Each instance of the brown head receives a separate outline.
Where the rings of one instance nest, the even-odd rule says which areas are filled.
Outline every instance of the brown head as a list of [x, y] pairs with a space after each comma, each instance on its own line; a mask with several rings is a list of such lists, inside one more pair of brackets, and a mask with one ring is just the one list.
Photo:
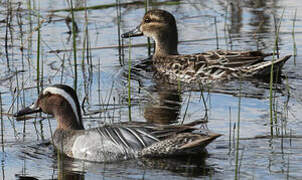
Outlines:
[[54, 85], [46, 88], [42, 91], [35, 103], [21, 110], [15, 114], [16, 118], [24, 115], [42, 111], [47, 114], [53, 115], [58, 122], [58, 127], [56, 128], [63, 129], [71, 129], [75, 130], [84, 129], [82, 122], [82, 120], [80, 108], [76, 93], [71, 87], [65, 85], [57, 84], [59, 85]]
[[154, 56], [161, 56], [174, 55], [178, 54], [177, 47], [178, 40], [178, 36], [176, 22], [174, 16], [170, 13], [166, 11], [157, 9], [155, 9], [147, 12], [144, 16], [141, 23], [137, 28], [122, 35], [123, 38], [127, 38], [136, 36], [140, 36], [145, 35], [145, 36], [153, 38], [156, 44], [156, 47]]

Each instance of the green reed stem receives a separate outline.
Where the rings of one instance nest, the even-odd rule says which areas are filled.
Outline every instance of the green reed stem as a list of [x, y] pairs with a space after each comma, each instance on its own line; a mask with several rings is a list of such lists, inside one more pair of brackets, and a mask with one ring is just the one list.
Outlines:
[[65, 52], [63, 55], [61, 67], [61, 72], [60, 83], [62, 84], [63, 83], [63, 79], [65, 66]]
[[232, 142], [231, 144], [232, 139], [231, 141], [232, 137], [232, 111], [230, 106], [229, 108], [229, 154], [231, 154]]
[[40, 13], [38, 13], [38, 27], [37, 31], [38, 29], [37, 45], [37, 70], [36, 74], [37, 73], [36, 75], [37, 79], [37, 91], [39, 95], [40, 92], [40, 58], [41, 42], [40, 44], [41, 40], [41, 34], [40, 27], [41, 29], [40, 22]]
[[191, 91], [188, 98], [188, 99], [186, 108], [184, 114], [183, 119], [181, 123], [182, 124], [183, 124], [186, 117], [189, 106], [190, 102], [191, 95]]
[[216, 41], [216, 48], [219, 49], [219, 42], [218, 33], [217, 24], [217, 20], [215, 16], [214, 18], [215, 31]]
[[73, 46], [74, 62], [74, 72], [75, 76], [74, 81], [74, 89], [76, 92], [77, 86], [77, 54], [76, 37], [76, 28], [74, 12], [73, 7], [73, 0], [70, 0], [70, 4], [71, 8], [70, 7], [72, 18], [72, 32]]
[[[26, 58], [29, 62], [29, 59], [33, 59], [31, 58], [32, 54], [32, 36], [29, 36], [27, 42], [28, 40], [27, 47], [27, 58]], [[33, 32], [33, 25], [32, 16], [31, 13], [28, 17], [29, 24], [28, 22], [28, 24], [29, 32]], [[31, 0], [28, 0], [27, 3], [27, 8], [28, 12], [31, 12], [33, 8], [32, 7]], [[29, 72], [32, 71], [30, 70], [31, 66], [27, 67], [29, 68]]]
[[[84, 29], [83, 38], [84, 36], [83, 40], [82, 53], [82, 61], [81, 63], [84, 68], [85, 64], [85, 56], [86, 51], [88, 54], [88, 20], [86, 15], [86, 11], [85, 14], [85, 20]], [[88, 60], [88, 56], [86, 56], [86, 57]]]
[[122, 59], [122, 50], [121, 35], [121, 11], [120, 0], [116, 0], [116, 4], [117, 4], [116, 8], [117, 16], [117, 22], [118, 38], [118, 45], [119, 57], [119, 61], [121, 66], [124, 65]]
[[[6, 4], [7, 5], [6, 8], [7, 10], [6, 15], [7, 13], [6, 17], [5, 34], [4, 45], [6, 60], [8, 70], [10, 71], [9, 55], [10, 53], [8, 52], [9, 48], [9, 32], [11, 32], [11, 19], [12, 13], [11, 2], [8, 1]], [[13, 35], [11, 34], [10, 34], [11, 36]]]
[[290, 155], [288, 155], [287, 162], [287, 167], [286, 174], [286, 178], [287, 180], [291, 179], [290, 176], [289, 171], [290, 173], [290, 157], [289, 159]]
[[128, 103], [129, 113], [128, 111], [129, 115], [128, 113], [129, 117], [129, 121], [133, 120], [131, 118], [131, 37], [129, 40], [129, 53], [128, 68]]
[[225, 45], [227, 49], [225, 50], [228, 50], [228, 36], [227, 38], [228, 26], [227, 22], [228, 20], [228, 6], [226, 6], [225, 11], [224, 26], [224, 35]]
[[236, 154], [235, 165], [236, 163], [235, 172], [235, 180], [239, 179], [238, 175], [239, 175], [240, 171], [239, 173], [239, 146], [240, 130], [240, 120], [241, 104], [241, 94], [242, 86], [241, 77], [240, 79], [239, 96], [238, 105], [238, 109], [237, 124], [237, 128], [236, 145]]
[[1, 140], [2, 148], [2, 152], [4, 152], [4, 125], [3, 117], [3, 113], [2, 109], [3, 111], [2, 106], [2, 94], [0, 91], [0, 112], [1, 126]]
[[273, 124], [274, 126], [273, 117], [273, 90], [274, 72], [274, 63], [273, 63], [275, 58], [276, 52], [276, 50], [278, 54], [278, 43], [279, 35], [281, 24], [283, 18], [284, 12], [284, 8], [281, 16], [281, 20], [280, 18], [279, 23], [277, 26], [274, 27], [276, 28], [275, 31], [275, 48], [274, 46], [272, 61], [270, 73], [270, 82], [269, 87], [270, 85], [269, 97], [269, 101], [270, 119], [270, 123], [271, 137], [273, 137]]
[[206, 120], [208, 120], [208, 112], [207, 101], [205, 97], [204, 96], [204, 88], [202, 84], [203, 83], [198, 83], [200, 91], [200, 97], [202, 100], [204, 108], [205, 113], [204, 118]]
[[293, 40], [293, 51], [294, 61], [294, 65], [296, 65], [296, 59], [297, 51], [295, 37], [295, 25], [296, 21], [297, 9], [295, 11], [293, 22], [292, 36]]

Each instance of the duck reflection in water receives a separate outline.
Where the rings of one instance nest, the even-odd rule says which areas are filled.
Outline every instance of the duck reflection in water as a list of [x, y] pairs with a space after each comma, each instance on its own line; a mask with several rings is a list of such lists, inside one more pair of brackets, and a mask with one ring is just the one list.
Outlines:
[[157, 94], [158, 98], [156, 102], [152, 102], [152, 101], [147, 104], [144, 109], [144, 116], [147, 121], [151, 123], [162, 124], [170, 124], [177, 123], [177, 122], [179, 118], [181, 106], [181, 100], [180, 93], [176, 90], [167, 90], [163, 88], [159, 88]]

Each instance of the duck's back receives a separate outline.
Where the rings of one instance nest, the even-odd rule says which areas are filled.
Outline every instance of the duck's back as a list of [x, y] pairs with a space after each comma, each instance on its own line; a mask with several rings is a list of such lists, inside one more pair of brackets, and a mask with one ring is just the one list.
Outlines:
[[[202, 83], [210, 83], [215, 81], [219, 81], [228, 80], [233, 78], [246, 77], [251, 77], [257, 75], [261, 76], [271, 69], [267, 68], [271, 65], [271, 61], [264, 61], [265, 57], [272, 55], [273, 54], [265, 54], [260, 51], [234, 51], [218, 50], [216, 51], [209, 51], [207, 52], [189, 55], [173, 55], [162, 57], [153, 57], [154, 66], [161, 75], [165, 76], [169, 79], [176, 81], [190, 82], [194, 81]], [[280, 69], [284, 63], [291, 56], [287, 56], [277, 60], [273, 63], [277, 65]]]

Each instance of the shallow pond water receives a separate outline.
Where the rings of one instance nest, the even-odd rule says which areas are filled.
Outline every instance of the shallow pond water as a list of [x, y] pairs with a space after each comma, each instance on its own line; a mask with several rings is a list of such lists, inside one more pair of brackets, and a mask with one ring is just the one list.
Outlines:
[[[298, 51], [302, 45], [302, 5], [300, 0], [269, 0], [257, 1], [247, 0], [241, 1], [204, 0], [173, 1], [178, 3], [169, 4], [164, 1], [157, 1], [149, 7], [167, 10], [175, 15], [179, 32], [179, 53], [190, 54], [214, 49], [253, 50], [261, 49], [265, 52], [272, 52], [275, 46], [275, 25], [281, 20], [279, 39], [280, 56], [294, 53], [293, 46], [295, 41], [298, 55], [290, 59], [283, 68], [284, 79], [273, 88], [274, 99], [273, 103], [274, 121], [271, 127], [270, 117], [269, 84], [257, 81], [229, 82], [220, 87], [205, 91], [187, 90], [179, 92], [174, 90], [162, 88], [152, 79], [152, 75], [148, 72], [131, 73], [131, 116], [129, 116], [127, 79], [129, 53], [133, 67], [149, 57], [146, 38], [142, 37], [131, 39], [131, 53], [126, 46], [121, 52], [118, 47], [119, 37], [118, 31], [125, 32], [137, 26], [146, 10], [143, 4], [131, 4], [132, 1], [120, 1], [125, 4], [118, 8], [116, 6], [76, 11], [75, 18], [79, 31], [76, 38], [77, 54], [77, 76], [75, 76], [72, 37], [65, 18], [72, 13], [63, 10], [70, 6], [66, 1], [27, 1], [1, 2], [0, 25], [1, 58], [0, 71], [0, 85], [2, 112], [6, 112], [1, 118], [1, 149], [0, 154], [2, 179], [21, 179], [25, 177], [33, 177], [39, 179], [190, 179], [204, 178], [209, 179], [234, 179], [238, 177], [245, 179], [302, 179], [302, 173], [302, 130], [301, 122], [302, 94], [301, 57]], [[21, 108], [32, 103], [42, 88], [52, 84], [63, 83], [74, 87], [75, 77], [77, 77], [77, 92], [83, 108], [85, 128], [96, 127], [105, 123], [133, 120], [138, 121], [146, 121], [165, 124], [187, 122], [195, 120], [206, 120], [204, 127], [223, 135], [207, 147], [208, 154], [195, 157], [168, 159], [144, 159], [105, 163], [86, 162], [58, 156], [49, 142], [52, 133], [56, 127], [56, 121], [50, 117], [37, 115], [30, 121], [18, 122], [10, 115]], [[73, 1], [75, 7], [91, 7], [101, 5], [116, 4], [113, 0], [103, 1]], [[239, 147], [236, 149], [236, 133], [239, 126]], [[294, 21], [295, 40], [292, 34]], [[37, 81], [43, 82], [37, 88]], [[129, 44], [129, 40], [125, 40], [123, 44]], [[38, 64], [40, 76], [37, 78]], [[120, 24], [117, 16], [120, 11]]]

